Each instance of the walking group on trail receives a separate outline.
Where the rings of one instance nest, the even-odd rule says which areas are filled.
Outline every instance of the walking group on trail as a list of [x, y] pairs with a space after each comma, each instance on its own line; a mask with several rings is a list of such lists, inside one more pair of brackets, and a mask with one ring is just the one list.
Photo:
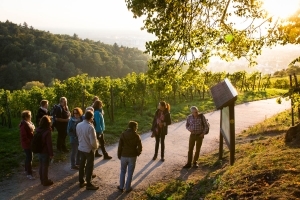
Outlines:
[[[22, 120], [19, 125], [20, 129], [21, 144], [26, 156], [25, 163], [25, 171], [28, 179], [35, 180], [32, 171], [33, 148], [39, 159], [39, 176], [41, 184], [48, 187], [54, 183], [48, 176], [48, 171], [49, 165], [54, 156], [52, 144], [52, 133], [54, 126], [57, 131], [57, 139], [56, 148], [58, 152], [64, 153], [68, 153], [66, 142], [67, 134], [70, 138], [70, 145], [71, 149], [70, 158], [70, 170], [79, 170], [78, 180], [80, 188], [86, 187], [87, 190], [96, 190], [100, 188], [92, 183], [92, 179], [97, 176], [94, 172], [94, 161], [96, 157], [102, 157], [107, 160], [113, 158], [106, 152], [104, 136], [105, 127], [103, 105], [102, 101], [95, 95], [92, 105], [86, 108], [84, 113], [80, 107], [76, 107], [71, 111], [68, 109], [66, 97], [61, 97], [58, 105], [54, 106], [53, 112], [48, 112], [48, 100], [42, 100], [36, 116], [36, 126], [32, 123], [31, 116], [31, 111], [25, 110], [21, 113]], [[141, 139], [137, 132], [138, 128], [138, 122], [134, 121], [129, 121], [127, 129], [121, 133], [118, 146], [117, 156], [120, 161], [120, 167], [119, 184], [116, 188], [121, 192], [125, 191], [128, 192], [132, 191], [131, 184], [138, 156], [141, 155], [143, 149]], [[204, 135], [208, 133], [209, 125], [203, 114], [201, 114], [195, 105], [190, 108], [191, 114], [187, 117], [186, 128], [190, 133], [188, 153], [188, 159], [184, 168], [198, 167], [198, 159]], [[164, 101], [160, 101], [157, 109], [154, 115], [151, 128], [152, 133], [151, 137], [155, 138], [155, 143], [153, 160], [157, 159], [160, 145], [160, 161], [165, 162], [165, 137], [168, 133], [168, 127], [171, 123], [170, 105]], [[35, 150], [37, 145], [41, 146], [41, 150]], [[196, 148], [194, 156], [193, 153], [195, 144]], [[39, 133], [41, 139], [36, 139]], [[100, 147], [102, 154], [97, 151]], [[127, 181], [124, 180], [127, 173]]]

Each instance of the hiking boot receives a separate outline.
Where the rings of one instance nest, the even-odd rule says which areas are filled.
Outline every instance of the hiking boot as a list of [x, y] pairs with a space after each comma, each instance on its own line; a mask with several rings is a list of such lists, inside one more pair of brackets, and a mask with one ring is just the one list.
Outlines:
[[53, 184], [53, 181], [49, 179], [50, 180], [44, 181], [42, 185], [45, 186], [49, 186]]
[[166, 160], [162, 157], [161, 160], [163, 162]]
[[157, 156], [155, 154], [152, 160], [156, 160]]
[[187, 165], [183, 166], [183, 168], [191, 168], [191, 164], [185, 164]]
[[95, 153], [95, 157], [102, 157], [101, 153], [100, 155], [98, 151], [98, 149]]
[[120, 187], [120, 186], [117, 186], [117, 189], [122, 192], [125, 191], [121, 188]]
[[87, 182], [82, 182], [84, 183], [80, 183], [79, 186], [80, 188], [84, 188], [82, 187], [87, 186]]
[[31, 175], [27, 175], [27, 178], [31, 180], [36, 180], [34, 179], [36, 178]]
[[95, 186], [92, 184], [86, 186], [86, 190], [98, 190], [99, 188], [99, 186]]
[[75, 165], [76, 166], [73, 166], [69, 169], [74, 170], [79, 170], [79, 167]]
[[128, 193], [132, 191], [132, 190], [131, 186], [129, 189], [126, 189], [126, 193]]
[[102, 159], [108, 159], [106, 160], [111, 159], [112, 159], [112, 157], [107, 154], [103, 156], [105, 157]]

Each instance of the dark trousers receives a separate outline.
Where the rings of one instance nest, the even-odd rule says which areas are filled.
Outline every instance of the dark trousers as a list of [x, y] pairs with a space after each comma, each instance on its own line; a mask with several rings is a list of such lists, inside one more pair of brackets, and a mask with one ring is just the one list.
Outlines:
[[159, 131], [160, 132], [156, 134], [155, 137], [156, 142], [155, 145], [155, 155], [153, 156], [157, 156], [158, 155], [159, 143], [161, 143], [161, 158], [164, 158], [165, 142], [164, 143], [165, 138], [165, 134], [164, 134]]
[[42, 184], [48, 181], [48, 171], [50, 160], [50, 158], [48, 154], [39, 154], [39, 170], [40, 180]]
[[79, 176], [79, 181], [80, 183], [84, 183], [84, 174], [86, 178], [87, 185], [91, 185], [91, 181], [94, 167], [94, 156], [95, 156], [93, 151], [92, 151], [88, 153], [80, 151], [79, 150], [80, 155], [80, 159]]
[[97, 133], [97, 138], [99, 142], [101, 150], [103, 154], [103, 155], [107, 155], [107, 154], [104, 144], [104, 134], [103, 133], [101, 134]]
[[24, 149], [25, 155], [26, 156], [25, 161], [25, 170], [27, 174], [28, 175], [32, 175], [32, 162], [33, 154], [31, 150], [32, 149]]
[[68, 149], [66, 147], [66, 142], [67, 130], [67, 126], [61, 125], [60, 126], [56, 126], [58, 127], [56, 128], [58, 133], [57, 140], [57, 150], [64, 150]]
[[[198, 161], [201, 147], [202, 145], [203, 137], [200, 137], [200, 134], [190, 134], [189, 143], [188, 160], [187, 164], [191, 164], [192, 162], [193, 161], [193, 163], [196, 163]], [[193, 150], [196, 143], [196, 149], [194, 157], [194, 159], [192, 160], [193, 154]]]

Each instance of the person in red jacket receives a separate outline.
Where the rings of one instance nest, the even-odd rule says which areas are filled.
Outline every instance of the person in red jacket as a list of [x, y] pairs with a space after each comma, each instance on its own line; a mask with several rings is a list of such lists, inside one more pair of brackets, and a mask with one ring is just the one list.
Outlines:
[[36, 131], [36, 133], [42, 132], [42, 139], [43, 147], [42, 152], [38, 154], [39, 158], [39, 172], [41, 184], [45, 186], [53, 185], [53, 181], [50, 179], [48, 179], [48, 171], [50, 160], [53, 159], [53, 154], [52, 139], [51, 132], [52, 134], [51, 125], [51, 120], [49, 116], [45, 115], [41, 118], [39, 125], [39, 126]]
[[34, 124], [31, 121], [31, 111], [27, 110], [24, 110], [21, 114], [22, 120], [19, 125], [20, 131], [21, 145], [24, 151], [26, 156], [25, 163], [25, 171], [27, 175], [27, 178], [31, 179], [29, 180], [33, 180], [35, 179], [32, 175], [32, 162], [33, 154], [30, 147], [33, 136], [33, 131], [34, 133], [35, 128]]

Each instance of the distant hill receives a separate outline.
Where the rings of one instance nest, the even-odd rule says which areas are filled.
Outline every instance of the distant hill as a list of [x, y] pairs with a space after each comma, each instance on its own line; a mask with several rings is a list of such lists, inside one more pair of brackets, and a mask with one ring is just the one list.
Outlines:
[[258, 56], [257, 61], [257, 66], [251, 67], [248, 66], [249, 62], [244, 58], [231, 62], [222, 61], [218, 59], [212, 59], [208, 67], [208, 69], [215, 72], [222, 71], [226, 71], [231, 73], [244, 70], [248, 72], [259, 71], [263, 72], [265, 74], [272, 74], [277, 71], [279, 71], [283, 69], [287, 69], [289, 64], [296, 58], [300, 56], [300, 45], [286, 45], [284, 46], [277, 46], [270, 49], [265, 48], [262, 52], [262, 55]]
[[117, 44], [109, 45], [99, 41], [95, 41], [88, 39], [80, 39], [76, 33], [73, 36], [61, 34], [53, 34], [49, 32], [38, 30], [28, 26], [24, 21], [24, 25], [18, 25], [8, 21], [4, 22], [0, 22], [0, 88], [12, 90], [19, 89], [28, 82], [33, 81], [40, 81], [47, 85], [54, 79], [63, 80], [81, 73], [88, 73], [89, 76], [111, 76], [112, 78], [123, 77], [127, 74], [133, 72], [139, 73], [147, 71], [147, 62], [150, 57], [136, 48], [132, 48], [121, 46]]

